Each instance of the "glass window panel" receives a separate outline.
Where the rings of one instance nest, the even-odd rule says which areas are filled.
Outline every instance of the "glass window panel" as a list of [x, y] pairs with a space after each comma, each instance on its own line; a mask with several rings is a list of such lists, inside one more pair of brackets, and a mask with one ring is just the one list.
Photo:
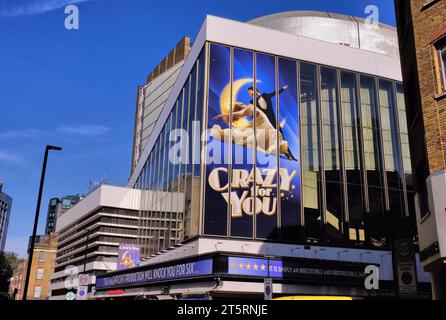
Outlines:
[[446, 46], [444, 46], [440, 51], [442, 72], [443, 82], [443, 88], [445, 91], [446, 87]]
[[205, 50], [203, 50], [200, 55], [198, 60], [199, 64], [198, 79], [197, 98], [196, 119], [197, 123], [196, 126], [197, 132], [194, 134], [197, 136], [196, 141], [200, 143], [194, 143], [194, 162], [195, 166], [194, 167], [194, 173], [197, 177], [201, 176], [201, 131], [203, 118], [204, 87], [206, 85], [204, 84], [205, 70]]
[[319, 128], [318, 88], [317, 79], [317, 66], [312, 64], [300, 63], [300, 113], [301, 146], [302, 160], [302, 177], [303, 199], [305, 222], [305, 232], [307, 239], [317, 241], [321, 239], [321, 226], [322, 222], [321, 215], [321, 176], [319, 154], [320, 141]]
[[[245, 105], [249, 105], [252, 98], [249, 88], [253, 86], [254, 70], [253, 53], [249, 51], [238, 49], [234, 49], [233, 78], [233, 84], [232, 88], [233, 94], [232, 108], [233, 116], [236, 119], [232, 121], [232, 169], [233, 175], [230, 198], [231, 206], [231, 235], [237, 237], [253, 237], [253, 216], [251, 212], [246, 212], [243, 207], [242, 200], [245, 201], [252, 196], [251, 190], [252, 184], [247, 184], [246, 179], [253, 170], [253, 163], [254, 155], [252, 147], [243, 145], [243, 138], [249, 136], [254, 136], [254, 129], [252, 124], [247, 128], [243, 127], [246, 118], [237, 119], [238, 113], [242, 111], [234, 108], [235, 103], [240, 102]], [[241, 180], [234, 179], [237, 177], [245, 178]], [[251, 115], [248, 121], [252, 121]]]
[[187, 151], [186, 149], [187, 154], [186, 158], [188, 162], [184, 165], [185, 169], [185, 174], [183, 182], [183, 186], [185, 197], [185, 216], [184, 221], [185, 237], [187, 240], [190, 236], [191, 221], [192, 211], [191, 202], [192, 198], [193, 170], [192, 158], [193, 146], [194, 141], [190, 140], [193, 138], [193, 124], [195, 119], [196, 103], [196, 80], [197, 64], [193, 67], [189, 80], [190, 84], [189, 91], [189, 105], [187, 109], [188, 115], [186, 133], [187, 131], [186, 139], [188, 139], [188, 143], [186, 145]]
[[341, 172], [340, 138], [339, 125], [340, 127], [339, 113], [337, 99], [337, 79], [336, 70], [329, 68], [321, 67], [321, 102], [322, 122], [324, 159], [326, 186], [326, 197], [327, 207], [326, 216], [327, 224], [326, 228], [327, 234], [331, 239], [339, 239], [342, 235], [343, 211], [342, 170]]
[[[230, 95], [230, 48], [225, 46], [215, 44], [211, 44], [210, 49], [209, 83], [208, 94], [208, 115], [207, 113], [208, 133], [205, 152], [206, 160], [206, 183], [204, 213], [204, 234], [213, 235], [227, 236], [228, 218], [228, 202], [229, 198], [228, 181], [228, 143], [229, 131], [227, 115], [230, 111], [231, 98]], [[227, 116], [219, 116], [223, 114]]]
[[279, 134], [279, 143], [280, 149], [279, 166], [281, 174], [279, 180], [280, 184], [280, 206], [281, 222], [280, 235], [282, 239], [296, 242], [302, 239], [301, 228], [299, 227], [302, 223], [301, 218], [301, 184], [300, 161], [300, 146], [299, 117], [297, 73], [297, 66], [296, 61], [280, 58], [278, 62], [279, 84]]
[[356, 74], [342, 71], [341, 76], [341, 102], [343, 125], [343, 137], [346, 175], [347, 183], [350, 228], [355, 228], [359, 231], [363, 231], [364, 211], [364, 205], [363, 182], [361, 160], [362, 162], [360, 143], [360, 125], [359, 112], [356, 91], [357, 93]]
[[170, 181], [169, 177], [170, 171], [170, 163], [169, 159], [170, 141], [169, 137], [171, 129], [171, 125], [172, 115], [170, 114], [167, 121], [165, 125], [166, 131], [165, 130], [164, 156], [163, 163], [164, 161], [163, 180], [163, 188], [162, 215], [162, 221], [164, 230], [164, 237], [163, 235], [164, 243], [164, 249], [170, 247], [170, 225], [167, 219], [170, 215], [167, 211], [170, 201]]
[[[190, 96], [189, 118], [188, 121], [188, 133], [189, 141], [195, 141], [191, 140], [193, 137], [193, 124], [195, 120], [196, 114], [196, 97], [197, 97], [196, 93], [197, 87], [196, 88], [197, 74], [196, 76], [197, 70], [197, 65], [196, 63], [191, 73]], [[191, 174], [193, 169], [192, 159], [193, 153], [193, 143], [189, 143], [188, 150], [188, 160], [187, 175]]]
[[[400, 166], [400, 157], [398, 145], [398, 135], [399, 137], [395, 100], [394, 102], [393, 82], [385, 80], [379, 80], [379, 92], [381, 119], [383, 139], [384, 163], [387, 179], [389, 189], [398, 190], [402, 190], [402, 174]], [[389, 190], [390, 209], [393, 217], [400, 217], [403, 209], [403, 199], [400, 191], [392, 192], [391, 195]]]
[[361, 86], [360, 91], [361, 109], [363, 132], [364, 159], [367, 176], [369, 203], [369, 210], [366, 215], [365, 224], [365, 233], [366, 241], [373, 246], [380, 247], [386, 245], [386, 235], [384, 226], [386, 225], [384, 206], [384, 192], [382, 180], [382, 165], [380, 151], [380, 144], [378, 108], [376, 101], [376, 91], [374, 78], [365, 76], [361, 76]]
[[[255, 118], [256, 166], [255, 185], [256, 183], [254, 210], [256, 214], [256, 237], [263, 239], [277, 239], [277, 233], [278, 221], [277, 211], [278, 187], [277, 189], [278, 179], [277, 169], [278, 161], [277, 135], [280, 131], [278, 127], [277, 110], [277, 100], [279, 92], [276, 86], [276, 65], [274, 56], [263, 54], [256, 54], [256, 79]], [[266, 180], [273, 176], [273, 181], [269, 185], [274, 187], [268, 187]], [[261, 196], [265, 191], [268, 196]], [[281, 191], [280, 196], [284, 196]]]
[[[182, 130], [182, 126], [184, 115], [183, 107], [184, 103], [184, 88], [178, 99], [177, 106], [178, 104], [178, 115], [176, 121], [176, 129]], [[182, 190], [181, 178], [180, 175], [182, 166], [180, 161], [180, 163], [175, 165], [174, 171], [176, 184], [176, 191], [181, 194]], [[184, 210], [178, 212], [177, 221], [181, 221], [178, 228], [177, 234], [178, 240], [179, 238], [181, 242], [184, 238], [184, 223], [183, 219], [184, 215]], [[182, 161], [184, 158], [185, 140], [185, 134], [181, 130], [181, 136], [179, 141], [181, 144], [181, 149], [179, 157]], [[180, 203], [182, 197], [177, 197], [177, 204], [178, 208], [182, 208], [185, 206]], [[187, 83], [186, 86], [187, 89]]]

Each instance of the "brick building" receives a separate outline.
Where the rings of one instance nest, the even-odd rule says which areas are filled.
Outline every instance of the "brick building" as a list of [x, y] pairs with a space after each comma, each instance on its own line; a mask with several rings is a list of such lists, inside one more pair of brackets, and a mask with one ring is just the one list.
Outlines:
[[417, 221], [420, 251], [420, 259], [425, 270], [431, 272], [434, 298], [439, 299], [446, 299], [446, 230], [446, 218], [445, 214], [446, 202], [445, 192], [446, 184], [446, 35], [446, 0], [396, 0], [395, 3], [404, 83], [407, 106], [410, 145], [413, 162], [415, 189], [420, 210], [417, 214]]
[[[32, 258], [33, 258], [27, 297], [28, 300], [40, 300], [47, 299], [50, 295], [50, 286], [51, 276], [54, 272], [56, 257], [57, 240], [54, 232], [50, 235], [42, 235], [36, 237], [34, 252]], [[24, 284], [26, 276], [27, 260], [15, 267], [10, 286], [9, 292], [11, 296], [16, 288], [17, 289], [16, 300], [21, 300], [23, 296]]]

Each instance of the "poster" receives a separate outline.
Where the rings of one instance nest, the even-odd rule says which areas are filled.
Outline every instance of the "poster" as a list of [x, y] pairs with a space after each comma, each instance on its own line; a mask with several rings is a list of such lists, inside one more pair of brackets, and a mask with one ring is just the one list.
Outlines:
[[117, 270], [122, 270], [132, 268], [139, 266], [140, 258], [140, 248], [138, 245], [128, 244], [120, 244], [118, 252]]
[[247, 238], [270, 239], [277, 239], [281, 237], [281, 228], [290, 233], [285, 237], [290, 240], [297, 239], [297, 230], [300, 223], [301, 201], [299, 127], [299, 115], [297, 93], [297, 67], [295, 61], [278, 58], [272, 55], [257, 53], [241, 49], [212, 44], [210, 50], [209, 91], [208, 101], [206, 158], [204, 231], [205, 235], [216, 235]]

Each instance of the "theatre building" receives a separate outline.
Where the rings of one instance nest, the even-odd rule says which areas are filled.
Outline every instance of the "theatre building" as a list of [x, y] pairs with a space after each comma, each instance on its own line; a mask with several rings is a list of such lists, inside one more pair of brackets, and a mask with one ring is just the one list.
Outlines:
[[[303, 11], [281, 13], [263, 17], [244, 23], [211, 16], [207, 16], [179, 72], [175, 82], [135, 166], [128, 187], [142, 190], [138, 237], [142, 260], [139, 267], [97, 275], [95, 298], [213, 298], [263, 298], [265, 277], [273, 279], [273, 296], [324, 295], [359, 297], [396, 296], [430, 297], [429, 279], [419, 264], [415, 216], [417, 208], [413, 189], [407, 125], [396, 29], [386, 25], [370, 24], [359, 18], [328, 13]], [[376, 266], [379, 271], [379, 288], [366, 289], [366, 266]]]

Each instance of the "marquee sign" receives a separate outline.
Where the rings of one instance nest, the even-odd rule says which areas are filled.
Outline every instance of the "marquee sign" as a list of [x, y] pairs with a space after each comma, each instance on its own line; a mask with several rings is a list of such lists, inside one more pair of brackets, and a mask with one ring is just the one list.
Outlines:
[[366, 265], [359, 263], [350, 263], [333, 261], [313, 260], [305, 261], [265, 259], [236, 257], [228, 257], [228, 274], [258, 277], [266, 277], [284, 279], [305, 279], [311, 278], [313, 281], [317, 279], [325, 279], [329, 278], [334, 280], [339, 279], [357, 281], [363, 283], [366, 276], [364, 272]]
[[212, 274], [212, 269], [213, 263], [212, 259], [206, 259], [193, 262], [184, 263], [168, 266], [152, 268], [143, 271], [139, 271], [100, 277], [97, 278], [96, 285], [97, 290], [118, 287], [122, 287], [132, 285], [144, 284], [159, 281], [163, 281], [175, 279], [179, 279]]

